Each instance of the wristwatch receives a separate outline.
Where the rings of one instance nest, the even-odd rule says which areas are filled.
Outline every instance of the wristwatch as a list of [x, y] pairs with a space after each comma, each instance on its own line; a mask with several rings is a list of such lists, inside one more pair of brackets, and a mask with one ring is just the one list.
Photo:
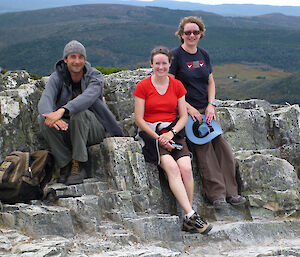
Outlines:
[[173, 127], [170, 131], [174, 134], [174, 137], [177, 133], [177, 132]]
[[212, 101], [208, 101], [208, 103], [213, 104], [211, 105], [216, 106], [216, 101], [214, 100]]

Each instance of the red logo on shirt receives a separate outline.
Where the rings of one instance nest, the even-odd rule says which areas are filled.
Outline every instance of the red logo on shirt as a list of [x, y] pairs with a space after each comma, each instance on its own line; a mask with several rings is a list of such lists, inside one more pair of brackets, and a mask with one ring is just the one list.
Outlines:
[[206, 66], [204, 60], [200, 60], [198, 61], [188, 62], [186, 63], [188, 68], [189, 69], [202, 68]]
[[187, 65], [188, 69], [193, 69], [193, 62], [187, 62]]
[[205, 67], [205, 62], [202, 60], [200, 60], [199, 63], [200, 67]]

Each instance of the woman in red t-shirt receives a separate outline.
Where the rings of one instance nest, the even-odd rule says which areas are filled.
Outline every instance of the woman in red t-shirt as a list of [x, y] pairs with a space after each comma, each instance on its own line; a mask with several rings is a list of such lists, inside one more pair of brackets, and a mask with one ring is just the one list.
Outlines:
[[[190, 155], [184, 137], [179, 137], [187, 121], [187, 112], [185, 98], [186, 90], [180, 81], [173, 78], [168, 75], [172, 57], [171, 52], [166, 47], [156, 47], [151, 52], [151, 65], [154, 74], [137, 83], [134, 93], [135, 99], [135, 121], [140, 131], [144, 132], [152, 139], [158, 142], [159, 159], [158, 163], [163, 170], [167, 173], [169, 185], [174, 195], [184, 210], [185, 214], [183, 225], [183, 230], [191, 232], [198, 232], [204, 234], [208, 233], [212, 227], [207, 221], [200, 217], [192, 208], [194, 185]], [[171, 145], [175, 143], [183, 145], [183, 149], [180, 150]], [[179, 119], [176, 119], [178, 113]]]

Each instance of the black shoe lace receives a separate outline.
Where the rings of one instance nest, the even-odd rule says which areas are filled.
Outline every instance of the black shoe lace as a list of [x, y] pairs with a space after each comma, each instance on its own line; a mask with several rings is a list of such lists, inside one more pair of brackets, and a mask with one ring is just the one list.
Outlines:
[[207, 223], [207, 221], [203, 218], [197, 215], [196, 215], [194, 220], [195, 222], [196, 223], [201, 227], [203, 228]]

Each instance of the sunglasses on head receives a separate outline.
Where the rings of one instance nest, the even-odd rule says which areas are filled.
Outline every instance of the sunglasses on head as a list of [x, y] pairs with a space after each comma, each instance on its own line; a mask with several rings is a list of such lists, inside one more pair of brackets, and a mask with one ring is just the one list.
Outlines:
[[185, 31], [183, 32], [184, 34], [189, 36], [190, 35], [193, 33], [194, 35], [198, 35], [202, 32], [199, 30], [194, 30], [192, 31]]
[[167, 54], [167, 56], [170, 52], [169, 49], [163, 48], [154, 48], [151, 52], [151, 54], [162, 53], [163, 54]]

